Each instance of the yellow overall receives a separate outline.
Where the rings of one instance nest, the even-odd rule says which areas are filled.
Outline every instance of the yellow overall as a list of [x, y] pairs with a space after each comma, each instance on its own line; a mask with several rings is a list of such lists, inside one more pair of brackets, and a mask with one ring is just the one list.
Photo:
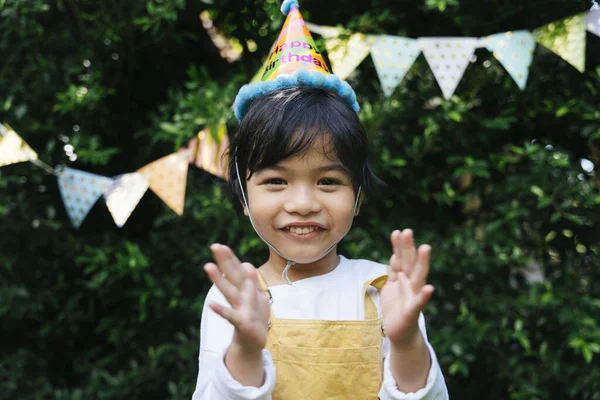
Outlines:
[[[387, 280], [387, 274], [365, 282], [364, 291], [365, 320], [342, 320], [338, 321], [285, 319], [274, 318], [272, 312], [266, 348], [270, 351], [276, 368], [276, 383], [272, 395], [272, 400], [337, 400], [358, 399], [362, 400], [377, 399], [382, 381], [382, 358], [383, 326], [375, 305], [367, 292], [367, 287], [372, 286], [380, 290]], [[258, 274], [261, 286], [270, 297], [272, 297], [262, 277]]]

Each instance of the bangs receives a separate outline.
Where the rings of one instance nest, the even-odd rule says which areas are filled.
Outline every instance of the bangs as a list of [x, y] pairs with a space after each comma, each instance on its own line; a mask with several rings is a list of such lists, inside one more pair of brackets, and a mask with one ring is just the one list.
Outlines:
[[[245, 172], [251, 176], [255, 172], [274, 165], [290, 157], [304, 154], [322, 139], [324, 154], [331, 159], [337, 157], [350, 174], [355, 190], [362, 185], [364, 190], [369, 188], [373, 177], [367, 165], [367, 148], [366, 133], [355, 112], [336, 96], [322, 89], [307, 87], [292, 87], [271, 92], [257, 99], [252, 103], [242, 121], [239, 131], [231, 143], [230, 171], [231, 183], [238, 177], [235, 168], [236, 159], [241, 174]], [[237, 194], [236, 184], [231, 187]], [[246, 179], [241, 179], [244, 186]]]

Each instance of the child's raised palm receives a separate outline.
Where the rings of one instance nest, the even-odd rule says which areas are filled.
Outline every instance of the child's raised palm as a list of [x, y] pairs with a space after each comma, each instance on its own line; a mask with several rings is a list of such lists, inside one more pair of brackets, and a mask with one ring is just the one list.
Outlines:
[[431, 297], [434, 289], [432, 285], [425, 284], [429, 269], [429, 257], [431, 248], [427, 245], [422, 245], [417, 252], [414, 244], [413, 233], [409, 228], [401, 232], [395, 230], [390, 237], [394, 252], [390, 259], [390, 263], [388, 281], [381, 291], [380, 298], [385, 330], [387, 336], [392, 343], [399, 344], [410, 343], [419, 335], [418, 320], [419, 314]]
[[216, 263], [209, 263], [203, 266], [209, 278], [221, 291], [231, 306], [227, 307], [213, 302], [208, 304], [212, 310], [230, 322], [235, 328], [234, 341], [249, 351], [260, 351], [266, 346], [270, 309], [269, 300], [261, 288], [258, 281], [256, 269], [250, 263], [241, 263], [230, 248], [223, 245], [215, 244], [211, 247]]

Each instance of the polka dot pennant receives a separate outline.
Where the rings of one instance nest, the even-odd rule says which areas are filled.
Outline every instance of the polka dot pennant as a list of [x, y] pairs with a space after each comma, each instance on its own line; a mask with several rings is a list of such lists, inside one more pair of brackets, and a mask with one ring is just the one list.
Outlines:
[[470, 38], [450, 37], [438, 38], [434, 37], [432, 38], [420, 38], [416, 41], [421, 48], [446, 99], [448, 99], [452, 96], [462, 77], [479, 42], [477, 38]]
[[504, 67], [509, 73], [522, 91], [525, 88], [529, 73], [529, 69], [533, 59], [534, 50], [536, 45], [535, 39], [530, 32], [523, 30], [521, 31], [508, 32], [495, 34], [484, 38], [485, 46]]
[[598, 36], [600, 36], [600, 9], [596, 9], [598, 10], [591, 11], [587, 13], [586, 20], [586, 27], [588, 31]]
[[114, 177], [111, 185], [104, 194], [105, 201], [117, 227], [122, 227], [125, 223], [149, 187], [149, 182], [144, 176], [136, 172], [119, 175]]
[[535, 30], [534, 35], [538, 43], [546, 47], [569, 63], [579, 71], [584, 73], [585, 67], [585, 62], [586, 40], [585, 42], [586, 19], [585, 14], [580, 14], [568, 18], [550, 23]]
[[177, 215], [182, 215], [183, 213], [189, 162], [183, 153], [175, 153], [154, 161], [136, 171], [147, 178], [149, 182], [149, 188], [173, 210]]
[[330, 63], [333, 71], [340, 79], [345, 80], [358, 66], [367, 56], [370, 50], [369, 44], [364, 34], [360, 33], [354, 33], [347, 39], [333, 38], [327, 39], [325, 43]]
[[32, 159], [37, 159], [38, 157], [37, 153], [9, 126], [4, 124], [0, 124], [0, 167], [16, 163], [28, 161]]
[[[65, 168], [57, 179], [60, 193], [67, 213], [74, 227], [79, 228], [81, 224], [101, 195], [109, 188], [112, 183], [112, 179], [110, 178], [91, 173], [69, 168]], [[57, 171], [61, 168], [57, 166]]]
[[388, 35], [373, 35], [368, 38], [370, 45], [371, 53], [383, 91], [386, 96], [390, 96], [403, 79], [420, 53], [416, 45], [416, 40], [412, 39]]

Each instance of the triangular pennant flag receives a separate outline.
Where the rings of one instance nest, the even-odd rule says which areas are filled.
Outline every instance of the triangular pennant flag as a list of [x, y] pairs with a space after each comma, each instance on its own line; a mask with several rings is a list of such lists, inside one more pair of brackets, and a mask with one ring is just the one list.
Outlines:
[[[107, 177], [91, 173], [69, 168], [65, 168], [59, 175], [57, 179], [60, 193], [67, 213], [74, 227], [78, 229], [85, 218], [98, 199], [108, 188], [112, 184], [112, 179]], [[59, 166], [56, 170], [60, 170]]]
[[306, 26], [311, 32], [316, 33], [326, 38], [336, 37], [340, 35], [342, 31], [340, 28], [328, 26], [324, 26], [318, 25], [308, 22], [306, 22]]
[[535, 30], [534, 34], [537, 42], [546, 47], [569, 63], [579, 71], [584, 73], [585, 67], [585, 61], [586, 43], [585, 38], [586, 22], [586, 18], [585, 14], [581, 14], [550, 23]]
[[373, 35], [368, 38], [370, 45], [370, 51], [383, 90], [386, 96], [390, 96], [394, 90], [401, 82], [412, 65], [420, 53], [415, 39], [386, 35]]
[[342, 80], [346, 79], [368, 55], [370, 50], [369, 44], [364, 34], [360, 33], [353, 33], [348, 39], [332, 38], [325, 40], [326, 47], [333, 72]]
[[0, 167], [16, 163], [37, 159], [38, 157], [37, 153], [7, 124], [0, 124]]
[[600, 9], [596, 9], [588, 12], [586, 18], [586, 27], [588, 31], [598, 36], [600, 36]]
[[191, 151], [192, 155], [191, 161], [198, 167], [214, 175], [223, 179], [227, 179], [227, 175], [228, 161], [225, 155], [229, 147], [229, 142], [227, 134], [226, 124], [220, 123], [216, 136], [216, 141], [210, 129], [205, 129], [199, 132], [188, 144], [188, 151]]
[[521, 90], [525, 88], [528, 79], [529, 69], [533, 59], [534, 50], [536, 44], [535, 39], [531, 33], [524, 30], [519, 31], [500, 33], [489, 36], [484, 39], [486, 47], [511, 75]]
[[138, 173], [144, 175], [149, 182], [149, 188], [171, 208], [177, 214], [182, 216], [183, 212], [189, 162], [182, 153], [174, 153], [154, 161], [137, 170]]
[[125, 223], [149, 187], [149, 181], [139, 173], [135, 172], [115, 176], [111, 185], [104, 194], [104, 197], [108, 208], [117, 226], [122, 227]]
[[418, 39], [418, 44], [422, 50], [446, 99], [448, 99], [452, 96], [466, 69], [475, 50], [479, 43], [479, 40], [475, 38], [445, 37], [435, 37], [431, 38], [422, 38]]

